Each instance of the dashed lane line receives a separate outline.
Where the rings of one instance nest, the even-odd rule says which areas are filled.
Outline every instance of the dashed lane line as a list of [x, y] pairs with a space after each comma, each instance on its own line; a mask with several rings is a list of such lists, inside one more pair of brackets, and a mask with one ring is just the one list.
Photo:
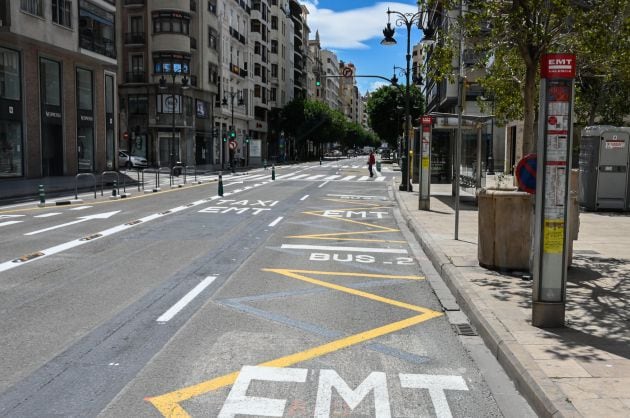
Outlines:
[[216, 276], [208, 276], [200, 283], [196, 286], [174, 305], [163, 314], [157, 318], [156, 322], [164, 323], [169, 321], [183, 309], [197, 296], [206, 288], [216, 280]]

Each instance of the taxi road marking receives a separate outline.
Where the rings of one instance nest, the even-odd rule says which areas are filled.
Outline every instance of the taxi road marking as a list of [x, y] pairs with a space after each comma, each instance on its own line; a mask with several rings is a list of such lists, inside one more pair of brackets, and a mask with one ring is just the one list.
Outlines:
[[[258, 364], [262, 367], [287, 367], [380, 337], [399, 331], [443, 315], [439, 312], [354, 289], [317, 280], [297, 273], [311, 274], [351, 275], [347, 273], [339, 273], [284, 269], [263, 269], [263, 271], [278, 273], [285, 276], [317, 285], [414, 311], [420, 313], [409, 318], [365, 331], [327, 343], [296, 353]], [[149, 402], [166, 418], [189, 418], [190, 416], [180, 404], [184, 401], [233, 384], [239, 376], [240, 370], [203, 382], [161, 395], [144, 398]], [[387, 278], [408, 278], [412, 276], [398, 276], [388, 275]], [[382, 275], [372, 274], [368, 277], [386, 277]]]

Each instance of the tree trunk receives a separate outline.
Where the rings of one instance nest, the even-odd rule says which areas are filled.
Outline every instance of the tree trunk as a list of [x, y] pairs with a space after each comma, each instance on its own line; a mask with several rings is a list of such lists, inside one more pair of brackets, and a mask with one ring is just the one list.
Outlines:
[[537, 96], [536, 83], [537, 60], [533, 60], [528, 63], [527, 62], [524, 85], [524, 117], [523, 140], [523, 151], [524, 155], [536, 152], [536, 140], [535, 142], [536, 125], [535, 121], [536, 117], [536, 100]]

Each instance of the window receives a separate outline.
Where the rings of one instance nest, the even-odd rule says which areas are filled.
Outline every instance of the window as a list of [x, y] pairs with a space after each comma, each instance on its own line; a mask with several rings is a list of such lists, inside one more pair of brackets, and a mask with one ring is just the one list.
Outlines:
[[20, 0], [20, 6], [21, 10], [38, 16], [43, 17], [43, 0]]
[[272, 16], [271, 19], [271, 29], [273, 30], [277, 30], [278, 28], [278, 20], [277, 16]]
[[218, 50], [218, 34], [217, 32], [214, 28], [210, 27], [208, 29], [208, 44], [209, 48], [214, 50]]
[[20, 58], [18, 52], [2, 48], [0, 48], [0, 98], [15, 100], [20, 100], [21, 96], [20, 85]]
[[270, 90], [270, 95], [269, 100], [272, 101], [276, 101], [277, 99], [277, 89], [274, 87], [273, 86]]
[[140, 115], [144, 115], [148, 114], [148, 97], [140, 95], [130, 95], [128, 98], [128, 104], [129, 114]]
[[260, 98], [261, 96], [261, 86], [257, 84], [254, 87], [254, 97], [256, 97]]
[[182, 97], [180, 95], [162, 94], [156, 95], [157, 103], [157, 113], [175, 113], [179, 114], [182, 113], [182, 109], [181, 102]]
[[89, 111], [93, 109], [92, 72], [88, 70], [77, 68], [76, 76], [77, 78], [77, 86], [78, 108], [80, 110], [85, 110]]
[[131, 33], [137, 34], [144, 33], [143, 16], [139, 15], [141, 16], [131, 16], [130, 19], [130, 29]]
[[209, 64], [209, 83], [214, 85], [218, 85], [219, 82], [218, 67], [217, 65], [210, 63]]
[[154, 66], [154, 73], [159, 74], [166, 74], [174, 72], [177, 73], [189, 74], [190, 56], [178, 54], [158, 54], [153, 56]]
[[189, 34], [189, 30], [190, 16], [187, 14], [179, 12], [155, 12], [153, 15], [153, 25], [154, 33], [181, 33], [187, 35]]
[[208, 11], [211, 13], [216, 15], [217, 13], [217, 7], [216, 0], [209, 0], [208, 3]]
[[277, 78], [278, 76], [278, 65], [276, 64], [271, 64], [271, 77], [273, 78]]
[[79, 41], [80, 47], [103, 55], [112, 58], [116, 58], [115, 39], [115, 33], [114, 14], [92, 4], [85, 0], [80, 0], [79, 7]]
[[43, 93], [43, 100], [46, 105], [57, 106], [61, 106], [61, 80], [60, 76], [61, 74], [60, 63], [58, 62], [42, 58], [40, 61], [40, 76]]
[[53, 22], [66, 27], [71, 28], [72, 26], [72, 0], [52, 0], [52, 18]]
[[271, 43], [271, 50], [270, 52], [274, 54], [277, 54], [278, 50], [278, 41], [276, 40], [272, 40]]

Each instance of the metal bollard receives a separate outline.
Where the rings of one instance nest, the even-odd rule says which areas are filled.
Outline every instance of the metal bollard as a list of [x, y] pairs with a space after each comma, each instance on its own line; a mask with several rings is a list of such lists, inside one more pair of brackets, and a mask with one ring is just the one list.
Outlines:
[[275, 180], [275, 165], [272, 165], [272, 169], [271, 178], [273, 180]]
[[44, 185], [39, 185], [38, 190], [39, 194], [40, 204], [43, 205], [45, 204], [45, 194]]
[[117, 192], [118, 185], [117, 184], [117, 180], [115, 180], [113, 181], [112, 196], [115, 197], [116, 197], [118, 193]]
[[219, 174], [218, 181], [218, 195], [222, 197], [224, 193], [223, 188], [222, 174]]
[[322, 164], [322, 158], [320, 155], [319, 162], [320, 167]]

